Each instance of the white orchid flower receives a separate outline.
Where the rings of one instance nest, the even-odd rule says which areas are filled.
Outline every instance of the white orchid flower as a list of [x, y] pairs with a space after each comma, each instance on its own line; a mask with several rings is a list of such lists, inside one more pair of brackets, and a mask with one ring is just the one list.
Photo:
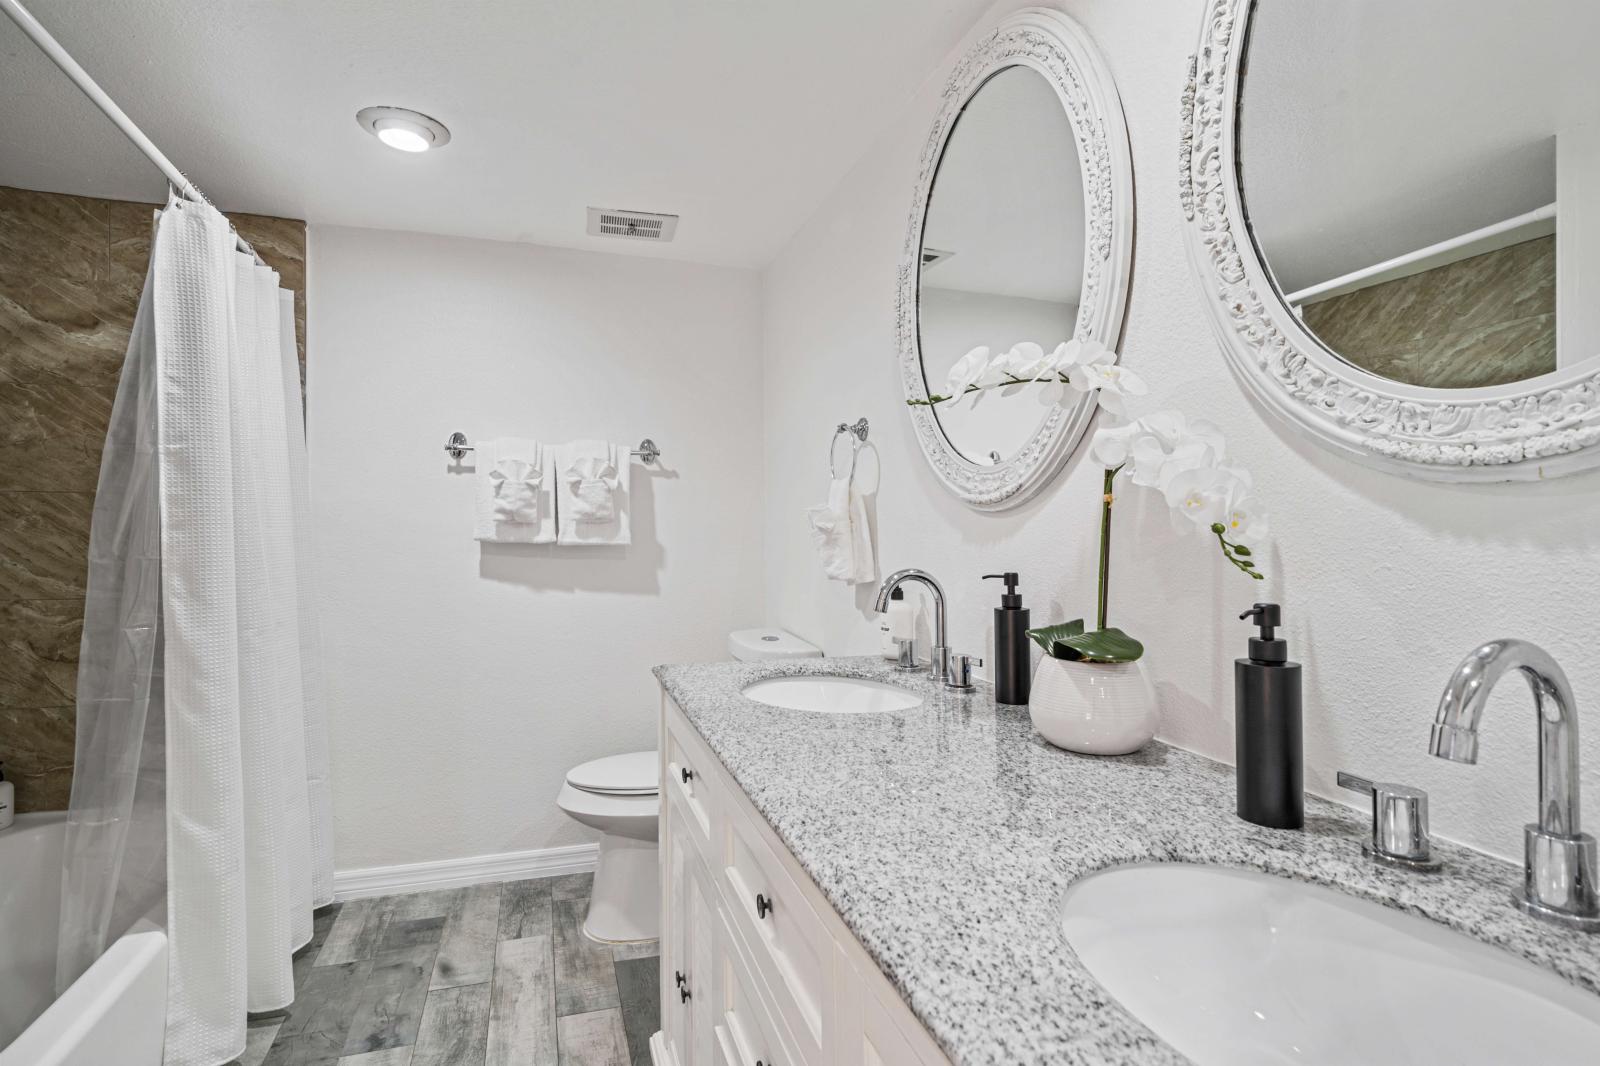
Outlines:
[[1053, 371], [1054, 355], [1047, 355], [1038, 343], [1024, 341], [1016, 345], [996, 362], [1003, 372], [1023, 382], [1030, 382], [1047, 378]]
[[1172, 509], [1175, 527], [1181, 531], [1209, 530], [1212, 525], [1223, 521], [1235, 501], [1241, 498], [1248, 487], [1240, 479], [1236, 470], [1223, 467], [1207, 466], [1181, 471], [1171, 478], [1163, 491], [1168, 504]]
[[1230, 505], [1221, 521], [1225, 528], [1224, 536], [1233, 541], [1253, 548], [1264, 541], [1268, 533], [1267, 517], [1253, 496], [1247, 492]]
[[1143, 431], [1138, 422], [1123, 425], [1104, 427], [1096, 431], [1090, 446], [1090, 458], [1105, 469], [1115, 469], [1123, 466], [1130, 460], [1132, 446]]
[[1120, 417], [1125, 415], [1124, 397], [1128, 395], [1145, 395], [1149, 389], [1140, 376], [1115, 363], [1116, 354], [1103, 346], [1085, 341], [1068, 373], [1070, 384], [1080, 392], [1095, 392], [1101, 407]]
[[974, 385], [988, 368], [991, 360], [990, 348], [984, 344], [972, 349], [952, 366], [947, 378], [947, 394], [958, 398], [964, 394], [969, 386]]

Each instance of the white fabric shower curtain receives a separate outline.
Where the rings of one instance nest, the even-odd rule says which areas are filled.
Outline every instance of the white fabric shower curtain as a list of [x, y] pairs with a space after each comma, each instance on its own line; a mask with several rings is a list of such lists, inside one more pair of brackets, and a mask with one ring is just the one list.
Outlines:
[[151, 263], [112, 418], [96, 500], [79, 686], [78, 743], [65, 865], [58, 985], [69, 984], [118, 936], [142, 920], [165, 926], [170, 942], [166, 1063], [170, 1066], [219, 1066], [243, 1052], [247, 1012], [281, 1009], [293, 1000], [292, 952], [310, 939], [312, 908], [332, 901], [331, 821], [309, 541], [305, 439], [291, 294], [280, 289], [277, 274], [238, 250], [228, 221], [211, 206], [173, 198], [157, 220]]

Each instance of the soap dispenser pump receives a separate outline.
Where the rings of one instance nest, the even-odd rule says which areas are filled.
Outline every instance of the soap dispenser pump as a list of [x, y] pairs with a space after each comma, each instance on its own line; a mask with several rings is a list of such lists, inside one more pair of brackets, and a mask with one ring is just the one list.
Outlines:
[[1248, 642], [1248, 657], [1235, 660], [1237, 812], [1242, 819], [1268, 827], [1294, 829], [1304, 826], [1301, 678], [1301, 664], [1289, 661], [1287, 642], [1275, 634], [1281, 623], [1281, 607], [1272, 603], [1258, 603], [1239, 617], [1252, 618], [1261, 631]]
[[1020, 579], [1015, 571], [983, 576], [985, 580], [998, 579], [1005, 583], [1006, 591], [1001, 598], [1001, 606], [994, 611], [994, 682], [996, 703], [1006, 705], [1026, 705], [1029, 701], [1031, 682], [1032, 650], [1028, 632], [1030, 625], [1030, 611], [1022, 606], [1022, 596], [1016, 591]]

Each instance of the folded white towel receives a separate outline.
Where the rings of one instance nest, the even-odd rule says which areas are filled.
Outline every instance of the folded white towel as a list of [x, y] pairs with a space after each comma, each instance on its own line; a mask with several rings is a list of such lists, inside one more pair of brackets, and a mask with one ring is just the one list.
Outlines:
[[555, 472], [549, 449], [535, 441], [518, 438], [497, 438], [479, 443], [474, 454], [477, 470], [475, 487], [474, 536], [479, 541], [498, 543], [554, 543], [557, 531]]
[[877, 567], [864, 498], [854, 490], [849, 478], [835, 478], [830, 482], [827, 503], [806, 510], [814, 545], [820, 557], [824, 573], [828, 578], [854, 584], [874, 582], [877, 578]]
[[626, 545], [630, 543], [629, 492], [631, 466], [628, 447], [593, 440], [579, 440], [554, 448], [558, 523], [557, 543], [563, 545]]

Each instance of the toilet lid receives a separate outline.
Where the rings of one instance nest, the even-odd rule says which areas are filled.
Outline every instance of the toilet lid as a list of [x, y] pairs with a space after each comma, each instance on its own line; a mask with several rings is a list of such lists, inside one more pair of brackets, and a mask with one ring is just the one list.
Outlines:
[[583, 764], [567, 772], [567, 782], [575, 788], [593, 793], [623, 795], [650, 795], [659, 792], [659, 756], [657, 751], [645, 751], [607, 757]]

